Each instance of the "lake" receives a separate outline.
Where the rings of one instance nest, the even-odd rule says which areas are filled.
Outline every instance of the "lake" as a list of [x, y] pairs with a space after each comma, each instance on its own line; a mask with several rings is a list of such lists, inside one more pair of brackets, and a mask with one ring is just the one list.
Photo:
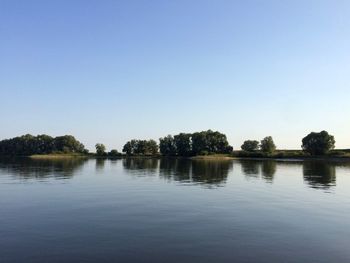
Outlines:
[[0, 160], [0, 262], [177, 262], [350, 262], [350, 163], [315, 161], [300, 161], [214, 160], [148, 159], [136, 158], [119, 160], [84, 159], [50, 160], [8, 159]]

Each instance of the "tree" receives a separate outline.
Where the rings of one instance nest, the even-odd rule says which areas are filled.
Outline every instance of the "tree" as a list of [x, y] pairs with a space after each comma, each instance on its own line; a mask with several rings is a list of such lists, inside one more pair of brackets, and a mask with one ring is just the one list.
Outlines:
[[112, 157], [116, 157], [121, 156], [121, 153], [117, 152], [119, 151], [115, 149], [112, 149], [108, 154], [108, 156]]
[[197, 132], [192, 134], [192, 152], [194, 155], [212, 153], [228, 153], [232, 151], [232, 147], [228, 143], [226, 135], [221, 133], [217, 131], [207, 130], [208, 131]]
[[103, 156], [106, 155], [106, 151], [105, 153], [106, 148], [105, 145], [101, 144], [102, 143], [97, 143], [95, 146], [96, 150], [96, 154], [99, 156]]
[[176, 155], [176, 147], [175, 142], [173, 136], [169, 135], [167, 136], [159, 139], [160, 143], [159, 144], [160, 153], [163, 155], [168, 156]]
[[72, 153], [84, 153], [85, 149], [84, 145], [77, 140], [71, 135], [59, 136], [54, 138], [50, 136], [44, 134], [35, 136], [28, 134], [22, 136], [0, 141], [0, 154], [5, 155], [23, 155], [44, 154], [48, 154], [57, 152]]
[[321, 155], [325, 154], [335, 147], [335, 141], [334, 136], [330, 135], [327, 131], [322, 131], [318, 133], [316, 132], [312, 132], [302, 139], [302, 149], [312, 155]]
[[276, 147], [273, 140], [271, 136], [267, 136], [269, 137], [265, 137], [262, 141], [261, 139], [260, 147], [261, 151], [267, 153], [273, 153], [276, 149]]
[[130, 140], [132, 141], [128, 141], [123, 147], [123, 150], [121, 150], [127, 154], [127, 155], [131, 155], [135, 154], [136, 142], [136, 140]]
[[124, 145], [123, 150], [127, 155], [154, 155], [158, 153], [158, 146], [156, 141], [152, 140], [134, 140], [136, 139], [129, 141]]
[[177, 151], [177, 155], [182, 156], [189, 156], [192, 154], [191, 135], [192, 134], [181, 133], [179, 134], [174, 136], [174, 140]]
[[257, 151], [259, 148], [259, 142], [255, 140], [247, 140], [242, 144], [241, 148], [243, 151], [252, 152]]
[[144, 153], [144, 154], [149, 155], [154, 155], [158, 154], [158, 149], [159, 149], [158, 145], [156, 141], [151, 139], [151, 140], [146, 141], [146, 149]]
[[69, 153], [69, 152], [73, 152], [82, 153], [84, 150], [84, 145], [77, 141], [74, 136], [68, 135], [63, 135], [65, 136], [61, 136], [54, 138], [55, 151]]

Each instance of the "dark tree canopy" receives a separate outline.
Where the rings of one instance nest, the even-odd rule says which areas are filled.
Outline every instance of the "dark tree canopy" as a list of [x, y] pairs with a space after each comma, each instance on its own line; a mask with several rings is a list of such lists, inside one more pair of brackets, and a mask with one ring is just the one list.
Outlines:
[[334, 149], [335, 145], [335, 141], [334, 136], [330, 135], [327, 131], [323, 131], [319, 132], [312, 132], [302, 139], [302, 149], [312, 155], [320, 155], [325, 154], [330, 150]]
[[135, 139], [126, 143], [123, 148], [123, 152], [124, 152], [128, 155], [154, 155], [158, 154], [158, 146], [156, 141], [152, 140], [135, 140]]
[[62, 153], [84, 153], [88, 152], [85, 148], [83, 144], [70, 135], [60, 136], [54, 138], [48, 135], [41, 135], [35, 136], [29, 134], [17, 137], [0, 141], [0, 154], [5, 155], [28, 155], [39, 154]]
[[[174, 136], [169, 135], [159, 139], [159, 149], [161, 154], [165, 156], [190, 156], [203, 154], [222, 153], [231, 153], [233, 149], [228, 142], [225, 134], [215, 131], [208, 130], [208, 131], [197, 132], [192, 134], [188, 133], [181, 133]], [[158, 153], [158, 146], [155, 141], [151, 140], [147, 141], [139, 140], [131, 140], [124, 145], [123, 150], [127, 155], [140, 155], [149, 154], [153, 155]]]
[[208, 130], [208, 131], [197, 132], [192, 134], [192, 151], [194, 155], [213, 153], [229, 153], [232, 151], [232, 147], [228, 143], [226, 135], [221, 133], [217, 131]]
[[275, 145], [272, 137], [270, 136], [265, 137], [263, 140], [261, 140], [260, 144], [260, 148], [262, 152], [268, 153], [272, 153], [276, 150], [276, 146]]
[[182, 156], [190, 156], [192, 153], [191, 134], [184, 133], [180, 133], [180, 134], [174, 136], [174, 140], [176, 148], [177, 154], [177, 155]]
[[166, 137], [160, 139], [160, 151], [162, 155], [190, 156], [195, 155], [203, 155], [215, 153], [231, 153], [233, 149], [229, 144], [227, 140], [226, 135], [216, 131], [206, 130], [208, 131], [196, 132], [192, 134], [186, 133], [182, 133], [178, 134], [173, 137], [170, 134]]
[[248, 152], [253, 152], [258, 150], [259, 148], [259, 142], [255, 140], [247, 140], [242, 144], [241, 149]]
[[102, 156], [106, 155], [106, 148], [104, 144], [98, 143], [95, 145], [96, 150], [96, 154], [100, 156]]
[[168, 156], [172, 156], [176, 155], [176, 148], [175, 141], [173, 137], [174, 136], [169, 135], [167, 136], [159, 139], [160, 143], [159, 144], [160, 153], [163, 155]]
[[117, 157], [123, 155], [117, 151], [119, 150], [113, 149], [109, 152], [108, 151], [108, 156], [111, 157]]

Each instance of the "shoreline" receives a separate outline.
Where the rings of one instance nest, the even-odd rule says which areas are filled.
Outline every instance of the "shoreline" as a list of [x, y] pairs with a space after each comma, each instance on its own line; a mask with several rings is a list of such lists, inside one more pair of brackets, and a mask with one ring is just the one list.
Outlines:
[[291, 157], [267, 156], [258, 157], [250, 156], [238, 156], [227, 154], [190, 156], [175, 156], [147, 155], [149, 156], [140, 155], [126, 156], [128, 155], [116, 156], [98, 156], [91, 154], [76, 154], [47, 154], [39, 155], [41, 154], [26, 156], [18, 156], [14, 155], [10, 156], [0, 155], [0, 158], [27, 158], [35, 160], [48, 160], [71, 159], [75, 158], [88, 159], [126, 159], [130, 158], [159, 159], [163, 158], [178, 159], [200, 160], [215, 161], [238, 160], [258, 160], [265, 161], [263, 160], [286, 161], [305, 161], [309, 160], [318, 161], [346, 162], [350, 162], [350, 157], [346, 156], [289, 156]]

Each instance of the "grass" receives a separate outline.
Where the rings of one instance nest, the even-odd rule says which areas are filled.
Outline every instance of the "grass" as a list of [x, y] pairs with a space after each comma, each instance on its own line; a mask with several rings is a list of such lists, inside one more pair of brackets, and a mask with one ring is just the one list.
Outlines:
[[208, 155], [200, 155], [192, 157], [191, 158], [191, 159], [198, 160], [229, 160], [234, 158], [234, 157], [228, 154], [212, 154]]
[[[320, 156], [312, 156], [306, 153], [301, 150], [277, 150], [273, 153], [264, 153], [259, 151], [253, 152], [235, 151], [231, 154], [215, 154], [201, 155], [190, 157], [191, 159], [198, 160], [228, 160], [238, 158], [280, 159], [329, 159], [346, 160], [350, 160], [350, 149], [338, 149], [336, 150], [331, 150], [328, 154]], [[43, 154], [31, 155], [30, 158], [35, 159], [57, 159], [80, 158], [114, 158], [114, 157], [99, 157], [94, 154], [67, 153], [66, 153], [54, 153], [50, 154]], [[154, 156], [128, 156], [130, 158], [160, 158], [160, 155], [156, 155]], [[126, 155], [115, 157], [116, 158], [122, 158], [127, 156]]]
[[29, 156], [30, 158], [35, 159], [59, 159], [76, 158], [88, 158], [89, 156], [84, 154], [74, 153], [54, 153], [52, 154], [38, 154]]
[[350, 150], [333, 150], [328, 153], [324, 155], [313, 156], [301, 150], [277, 150], [273, 153], [266, 153], [258, 151], [254, 152], [236, 151], [232, 152], [232, 156], [238, 158], [260, 158], [281, 159], [350, 159]]

